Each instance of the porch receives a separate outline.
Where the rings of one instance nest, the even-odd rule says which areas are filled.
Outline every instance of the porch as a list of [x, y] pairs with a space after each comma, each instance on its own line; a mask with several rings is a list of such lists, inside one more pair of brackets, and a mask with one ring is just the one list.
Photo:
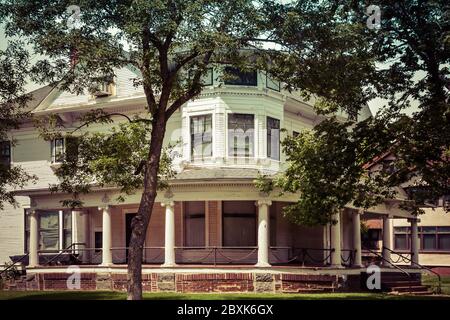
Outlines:
[[[345, 210], [339, 215], [338, 224], [334, 225], [311, 227], [303, 227], [292, 224], [282, 215], [282, 209], [288, 202], [266, 200], [246, 201], [237, 201], [209, 200], [207, 201], [172, 201], [155, 203], [143, 250], [143, 265], [151, 268], [158, 267], [170, 268], [199, 266], [208, 267], [237, 266], [258, 267], [337, 268], [361, 266], [361, 251], [357, 235], [360, 233], [358, 210]], [[122, 266], [127, 263], [128, 247], [131, 234], [131, 222], [137, 210], [137, 205], [108, 205], [101, 207], [89, 207], [82, 210], [33, 210], [28, 213], [29, 239], [29, 257], [24, 261], [28, 269], [63, 265], [98, 266], [107, 267]]]

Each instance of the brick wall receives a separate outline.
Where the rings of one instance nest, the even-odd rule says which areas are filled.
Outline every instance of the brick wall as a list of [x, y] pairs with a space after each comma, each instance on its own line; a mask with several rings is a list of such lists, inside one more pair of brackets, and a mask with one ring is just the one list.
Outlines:
[[[333, 291], [349, 288], [342, 283], [343, 278], [336, 275], [310, 275], [288, 274], [275, 274], [269, 271], [264, 273], [248, 272], [222, 273], [177, 273], [173, 272], [142, 274], [143, 290], [149, 292], [180, 292], [184, 293], [193, 292], [215, 293], [226, 292], [278, 292], [283, 293], [312, 291], [316, 290]], [[81, 290], [110, 290], [125, 291], [127, 283], [127, 274], [107, 273], [81, 273]], [[29, 290], [68, 290], [67, 281], [71, 275], [67, 273], [42, 273], [30, 278], [25, 287]], [[353, 284], [358, 282], [354, 275]]]

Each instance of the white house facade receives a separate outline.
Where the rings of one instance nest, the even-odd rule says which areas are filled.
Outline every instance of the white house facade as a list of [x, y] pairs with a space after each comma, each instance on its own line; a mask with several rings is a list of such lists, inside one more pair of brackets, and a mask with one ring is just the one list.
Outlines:
[[[358, 285], [363, 268], [360, 225], [361, 217], [382, 219], [386, 230], [391, 230], [394, 219], [409, 219], [408, 226], [417, 233], [417, 220], [399, 207], [400, 200], [392, 200], [365, 211], [349, 206], [335, 217], [337, 224], [325, 226], [305, 227], [294, 225], [283, 216], [282, 207], [298, 198], [297, 194], [261, 194], [253, 183], [259, 172], [271, 175], [283, 170], [286, 161], [279, 144], [285, 135], [293, 135], [307, 128], [311, 128], [322, 119], [315, 113], [310, 101], [304, 101], [297, 95], [285, 92], [262, 72], [237, 73], [237, 79], [224, 83], [219, 82], [216, 71], [211, 69], [204, 82], [208, 85], [199, 97], [183, 106], [168, 121], [165, 144], [176, 143], [174, 150], [174, 164], [177, 174], [167, 191], [159, 192], [152, 213], [144, 249], [143, 281], [145, 291], [240, 291], [301, 292], [327, 288], [333, 290]], [[82, 289], [124, 289], [126, 282], [126, 266], [132, 219], [138, 208], [140, 193], [125, 197], [125, 202], [118, 202], [119, 189], [114, 187], [94, 188], [92, 192], [81, 196], [84, 208], [69, 210], [60, 203], [67, 195], [49, 192], [48, 185], [57, 182], [54, 171], [68, 141], [59, 139], [50, 142], [42, 139], [30, 120], [9, 134], [15, 145], [2, 144], [3, 160], [22, 167], [39, 178], [38, 182], [16, 192], [20, 208], [6, 207], [0, 215], [0, 262], [6, 262], [12, 258], [19, 264], [23, 264], [27, 275], [26, 287], [38, 289], [64, 289], [72, 266], [76, 265], [81, 275]], [[78, 126], [77, 117], [97, 107], [111, 113], [122, 113], [130, 116], [145, 112], [145, 98], [142, 91], [133, 87], [131, 79], [139, 76], [132, 68], [117, 69], [113, 85], [103, 88], [101, 96], [74, 95], [49, 88], [38, 89], [32, 110], [33, 115], [57, 114], [64, 125], [64, 130], [70, 131]], [[393, 254], [393, 233], [384, 233], [383, 238], [384, 251], [380, 254], [386, 262]], [[414, 241], [410, 253], [413, 264], [418, 262], [418, 248]], [[94, 125], [84, 130], [108, 130], [106, 125]], [[363, 118], [370, 116], [368, 108], [359, 115]], [[385, 262], [386, 272], [393, 272], [391, 266]], [[124, 119], [114, 116], [116, 124]]]

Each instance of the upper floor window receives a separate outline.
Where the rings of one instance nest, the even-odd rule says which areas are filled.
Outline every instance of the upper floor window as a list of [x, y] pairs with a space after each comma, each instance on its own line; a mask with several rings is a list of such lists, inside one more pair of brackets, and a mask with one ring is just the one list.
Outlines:
[[228, 155], [236, 157], [254, 157], [254, 114], [228, 114]]
[[59, 163], [65, 160], [70, 160], [74, 158], [67, 158], [68, 156], [72, 156], [77, 157], [78, 153], [78, 141], [76, 137], [67, 137], [65, 138], [56, 138], [51, 141], [51, 157], [53, 163]]
[[54, 163], [58, 163], [63, 161], [64, 160], [65, 146], [65, 139], [63, 138], [56, 138], [58, 139], [53, 139], [51, 143], [51, 150], [52, 162]]
[[2, 164], [5, 166], [10, 166], [11, 162], [11, 142], [9, 141], [1, 141], [0, 144], [0, 164]]
[[267, 117], [267, 157], [276, 160], [280, 160], [280, 120], [269, 117]]
[[225, 84], [230, 85], [255, 86], [257, 86], [257, 71], [255, 70], [244, 71], [237, 68], [231, 67], [226, 67], [225, 72], [229, 78], [225, 79]]
[[190, 118], [191, 149], [191, 159], [195, 159], [207, 157], [212, 157], [212, 115], [210, 114], [208, 115], [194, 116]]

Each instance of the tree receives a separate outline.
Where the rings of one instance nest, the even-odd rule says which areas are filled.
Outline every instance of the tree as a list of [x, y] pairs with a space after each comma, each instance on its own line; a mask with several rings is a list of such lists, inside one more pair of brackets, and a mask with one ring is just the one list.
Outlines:
[[[10, 153], [11, 145], [15, 141], [9, 141], [7, 134], [9, 130], [18, 128], [19, 124], [27, 115], [26, 105], [31, 97], [25, 93], [24, 89], [29, 63], [28, 53], [22, 49], [22, 44], [19, 42], [10, 42], [6, 50], [0, 52], [0, 141], [8, 144], [1, 146], [7, 149], [0, 152], [6, 152], [10, 161]], [[0, 209], [3, 209], [6, 202], [12, 205], [17, 205], [17, 203], [11, 190], [22, 187], [27, 183], [34, 180], [34, 176], [27, 174], [20, 166], [12, 166], [8, 163], [0, 162]]]
[[[142, 195], [137, 216], [133, 219], [128, 262], [128, 299], [142, 299], [141, 267], [142, 261], [142, 249], [157, 190], [163, 144], [167, 121], [177, 109], [202, 91], [202, 77], [210, 66], [231, 65], [243, 67], [248, 63], [248, 57], [243, 50], [252, 46], [252, 41], [260, 35], [258, 7], [254, 1], [248, 0], [209, 1], [203, 0], [192, 1], [178, 0], [134, 1], [78, 1], [78, 7], [71, 6], [73, 1], [48, 0], [44, 1], [4, 1], [0, 6], [0, 16], [6, 20], [7, 35], [22, 37], [32, 44], [36, 52], [45, 56], [31, 69], [35, 79], [45, 84], [50, 83], [62, 90], [79, 93], [88, 88], [93, 89], [114, 75], [114, 68], [130, 65], [138, 69], [142, 75], [142, 79], [135, 79], [135, 84], [142, 87], [145, 93], [149, 117], [141, 120], [151, 127], [151, 131], [146, 139], [148, 146], [143, 165], [139, 163], [137, 170], [142, 170]], [[93, 122], [105, 119], [105, 114], [97, 115], [93, 112], [89, 121]], [[67, 59], [69, 53], [73, 53], [72, 60], [77, 65], [70, 68]], [[123, 128], [122, 135], [129, 129]]]
[[[365, 208], [396, 195], [394, 188], [415, 178], [421, 179], [415, 188], [411, 188], [408, 210], [416, 214], [421, 213], [420, 207], [425, 199], [431, 199], [450, 194], [450, 149], [449, 122], [450, 118], [449, 95], [449, 8], [446, 1], [378, 1], [382, 15], [380, 28], [373, 29], [365, 28], [367, 18], [359, 14], [366, 11], [366, 3], [362, 1], [336, 1], [330, 8], [331, 16], [344, 15], [338, 21], [349, 21], [349, 31], [355, 39], [366, 44], [360, 54], [342, 56], [336, 48], [330, 51], [350, 60], [357, 70], [357, 75], [351, 69], [346, 73], [326, 74], [319, 71], [318, 75], [328, 75], [331, 80], [331, 91], [326, 84], [321, 94], [326, 100], [325, 107], [318, 110], [328, 115], [338, 109], [346, 110], [350, 117], [346, 123], [342, 123], [333, 118], [323, 122], [310, 132], [303, 132], [297, 138], [289, 137], [283, 142], [284, 150], [288, 156], [289, 166], [284, 176], [272, 182], [263, 177], [258, 181], [258, 186], [278, 186], [285, 192], [301, 192], [301, 197], [297, 203], [286, 208], [286, 212], [295, 221], [308, 224], [324, 224], [331, 221], [333, 215], [349, 203]], [[373, 118], [357, 123], [353, 117], [373, 97], [387, 98], [388, 104]], [[370, 174], [363, 165], [371, 163], [376, 157], [390, 152], [397, 157], [391, 167], [376, 174]], [[350, 91], [350, 99], [345, 99], [346, 89], [334, 82], [349, 73], [354, 85]], [[298, 42], [287, 32], [277, 37], [294, 51], [298, 50]], [[361, 63], [370, 60], [379, 64], [378, 68], [357, 68]], [[417, 103], [417, 111], [408, 116], [401, 112], [412, 104]], [[293, 87], [304, 87], [303, 78], [291, 80]], [[300, 26], [292, 23], [286, 30], [296, 30]], [[286, 16], [275, 11], [274, 17], [279, 20]], [[329, 83], [325, 77], [323, 83]]]

